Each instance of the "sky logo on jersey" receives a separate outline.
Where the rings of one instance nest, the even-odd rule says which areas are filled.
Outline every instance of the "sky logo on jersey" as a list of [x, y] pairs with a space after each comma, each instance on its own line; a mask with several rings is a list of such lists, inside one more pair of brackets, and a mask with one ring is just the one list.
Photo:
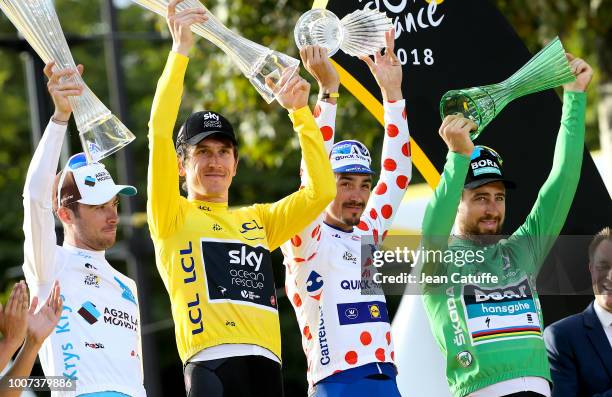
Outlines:
[[320, 300], [320, 297], [322, 293], [322, 288], [324, 284], [323, 280], [321, 275], [314, 271], [311, 271], [306, 283], [306, 289], [310, 297], [316, 300]]
[[122, 296], [125, 299], [133, 303], [133, 304], [137, 304], [134, 296], [132, 292], [128, 286], [123, 283], [120, 279], [115, 276], [114, 278], [122, 289], [123, 289]]
[[337, 304], [337, 308], [340, 325], [346, 325], [379, 322], [384, 322], [389, 323], [389, 318], [386, 303], [381, 301], [372, 301], [368, 302], [361, 302]]
[[90, 324], [96, 323], [101, 314], [93, 303], [89, 301], [86, 301], [77, 312], [82, 317]]
[[217, 300], [230, 301], [234, 304], [241, 304], [258, 305], [262, 308], [276, 311], [276, 299], [271, 299], [275, 292], [270, 253], [265, 247], [247, 245], [233, 241], [213, 239], [201, 239], [201, 252], [207, 286], [208, 301], [212, 303]]

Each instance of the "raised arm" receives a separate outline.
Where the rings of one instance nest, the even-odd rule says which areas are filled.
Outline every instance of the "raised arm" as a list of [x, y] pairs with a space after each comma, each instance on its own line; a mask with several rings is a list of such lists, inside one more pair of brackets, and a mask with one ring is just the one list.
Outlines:
[[149, 149], [147, 219], [150, 231], [153, 235], [161, 237], [171, 234], [176, 223], [180, 196], [177, 157], [173, 141], [173, 132], [179, 110], [183, 89], [184, 78], [189, 59], [188, 54], [194, 43], [194, 38], [190, 28], [191, 24], [204, 22], [207, 18], [202, 9], [189, 9], [176, 13], [176, 5], [184, 0], [174, 0], [168, 6], [167, 22], [173, 39], [173, 46], [168, 58], [165, 68], [158, 82], [153, 102], [149, 124]]
[[[77, 71], [65, 69], [57, 72], [53, 72], [54, 62], [45, 65], [44, 73], [49, 79], [48, 88], [55, 106], [55, 111], [36, 149], [28, 169], [23, 194], [24, 218], [23, 228], [24, 232], [24, 260], [23, 269], [27, 279], [31, 282], [35, 281], [41, 283], [49, 281], [57, 269], [53, 268], [54, 262], [53, 258], [56, 246], [56, 238], [52, 204], [52, 193], [62, 145], [67, 126], [72, 110], [67, 97], [82, 94], [82, 87], [70, 81], [60, 82]], [[78, 71], [82, 74], [83, 67], [79, 64]]]
[[451, 115], [444, 119], [439, 130], [440, 135], [446, 144], [449, 150], [441, 179], [426, 209], [422, 226], [423, 242], [425, 248], [438, 249], [446, 246], [453, 226], [468, 170], [471, 154], [475, 148], [469, 137], [469, 132], [478, 127], [471, 121], [458, 115]]
[[316, 219], [336, 195], [336, 185], [321, 134], [307, 104], [310, 86], [305, 80], [296, 75], [288, 82], [285, 92], [277, 97], [278, 102], [289, 111], [289, 115], [293, 123], [293, 128], [298, 134], [304, 165], [305, 182], [303, 188], [292, 194], [272, 204], [256, 205], [266, 225], [269, 250], [275, 249], [301, 231]]
[[567, 54], [572, 70], [576, 76], [576, 81], [564, 86], [563, 108], [560, 128], [556, 142], [551, 172], [540, 190], [534, 206], [523, 224], [512, 236], [512, 240], [519, 244], [529, 244], [529, 248], [534, 255], [534, 262], [535, 268], [529, 270], [538, 271], [545, 258], [560, 232], [565, 222], [579, 182], [584, 148], [586, 96], [586, 90], [592, 78], [592, 68], [584, 61]]
[[[334, 142], [337, 101], [333, 94], [338, 92], [339, 84], [339, 75], [331, 63], [325, 49], [317, 46], [306, 46], [299, 51], [304, 67], [317, 80], [319, 87], [319, 99], [314, 109], [313, 114], [323, 140], [326, 154], [328, 158]], [[324, 217], [324, 212], [321, 212], [314, 221], [294, 236], [282, 246], [283, 253], [286, 258], [295, 263], [302, 263], [318, 251], [319, 240], [319, 230]], [[300, 188], [307, 185], [309, 178], [308, 171], [302, 158], [300, 168], [300, 177], [301, 181]]]
[[404, 194], [412, 176], [412, 168], [409, 131], [407, 121], [407, 115], [402, 92], [402, 67], [394, 52], [394, 41], [395, 33], [392, 28], [386, 35], [386, 45], [385, 54], [376, 53], [373, 60], [369, 57], [361, 58], [370, 69], [381, 90], [384, 104], [384, 114], [385, 130], [381, 163], [381, 172], [379, 180], [367, 204], [358, 227], [372, 234], [375, 244], [381, 243], [390, 228]]
[[[314, 77], [318, 84], [319, 88], [318, 102], [315, 106], [313, 113], [314, 117], [323, 137], [326, 152], [329, 157], [334, 142], [336, 111], [337, 99], [336, 95], [339, 89], [339, 77], [338, 73], [331, 63], [326, 49], [316, 46], [306, 46], [300, 50], [300, 55], [305, 68]], [[302, 185], [304, 185], [305, 177], [302, 171]]]

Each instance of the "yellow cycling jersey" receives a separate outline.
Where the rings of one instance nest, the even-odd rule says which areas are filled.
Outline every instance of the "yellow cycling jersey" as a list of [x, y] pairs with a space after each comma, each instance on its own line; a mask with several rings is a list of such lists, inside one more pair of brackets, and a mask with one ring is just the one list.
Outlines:
[[180, 195], [178, 166], [172, 136], [182, 96], [184, 75], [188, 64], [188, 57], [171, 52], [156, 90], [149, 127], [149, 149], [147, 220], [155, 248], [157, 267], [170, 296], [178, 351], [183, 362], [201, 350], [213, 346], [236, 343], [257, 345], [267, 349], [281, 359], [281, 340], [270, 252], [302, 230], [320, 214], [335, 195], [335, 182], [324, 147], [323, 140], [309, 108], [305, 107], [289, 114], [298, 135], [308, 175], [315, 175], [316, 179], [309, 178], [304, 188], [274, 203], [253, 205], [237, 209], [229, 209], [227, 203], [215, 203], [186, 199]]

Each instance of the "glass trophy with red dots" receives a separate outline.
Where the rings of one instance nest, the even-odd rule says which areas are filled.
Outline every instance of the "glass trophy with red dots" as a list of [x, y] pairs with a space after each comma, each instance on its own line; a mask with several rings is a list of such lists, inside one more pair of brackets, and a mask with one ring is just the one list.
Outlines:
[[[54, 70], [72, 69], [76, 71], [76, 66], [67, 43], [57, 16], [52, 0], [0, 0], [0, 8], [15, 26], [45, 63], [55, 62]], [[96, 162], [119, 150], [136, 138], [121, 122], [95, 95], [85, 83], [79, 74], [76, 73], [64, 80], [84, 86], [81, 96], [68, 96], [79, 132], [80, 140], [88, 162]]]
[[502, 110], [506, 105], [515, 99], [530, 94], [559, 86], [574, 81], [575, 77], [572, 72], [561, 41], [556, 37], [527, 63], [511, 76], [501, 83], [464, 89], [449, 91], [443, 95], [440, 104], [440, 113], [442, 118], [448, 115], [459, 114], [474, 121], [479, 128], [469, 134], [472, 140], [476, 139], [483, 130]]
[[[186, 0], [176, 5], [176, 11], [179, 12], [188, 9], [199, 8], [205, 10], [208, 17], [207, 22], [192, 24], [192, 31], [210, 41], [227, 54], [249, 80], [266, 102], [271, 104], [279, 93], [283, 91], [285, 85], [298, 70], [300, 62], [292, 57], [265, 47], [238, 35], [226, 27], [198, 0]], [[160, 15], [165, 16], [169, 0], [132, 0], [136, 3]]]

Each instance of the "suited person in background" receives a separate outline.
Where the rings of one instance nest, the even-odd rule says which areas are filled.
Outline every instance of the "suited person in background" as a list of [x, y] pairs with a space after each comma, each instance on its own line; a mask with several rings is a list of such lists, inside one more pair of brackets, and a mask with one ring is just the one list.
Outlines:
[[551, 368], [553, 383], [553, 397], [612, 397], [612, 237], [610, 228], [606, 227], [595, 236], [589, 247], [589, 265], [595, 297], [594, 301], [581, 313], [570, 316], [551, 325], [545, 329], [544, 336]]

